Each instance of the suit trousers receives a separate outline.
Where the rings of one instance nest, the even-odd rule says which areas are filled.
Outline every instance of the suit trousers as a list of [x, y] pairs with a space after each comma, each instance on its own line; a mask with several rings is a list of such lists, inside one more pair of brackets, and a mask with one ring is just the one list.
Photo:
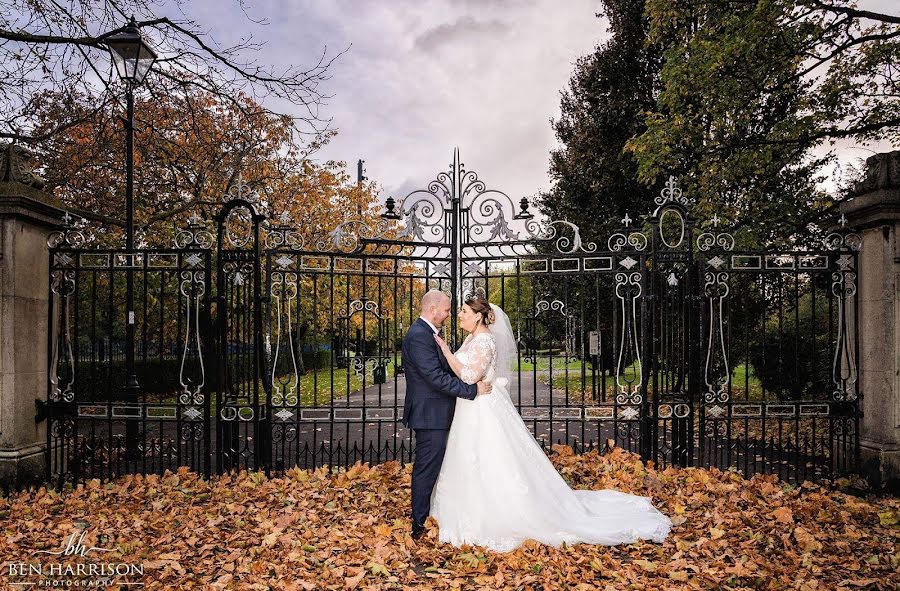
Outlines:
[[430, 512], [431, 495], [442, 465], [446, 447], [449, 429], [414, 429], [416, 441], [411, 487], [413, 528], [422, 528]]

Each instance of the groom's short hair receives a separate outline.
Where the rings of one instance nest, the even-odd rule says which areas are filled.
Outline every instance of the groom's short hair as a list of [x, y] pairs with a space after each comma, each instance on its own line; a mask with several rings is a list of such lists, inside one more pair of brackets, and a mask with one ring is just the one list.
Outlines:
[[426, 292], [421, 299], [420, 306], [423, 311], [429, 306], [436, 305], [444, 298], [449, 297], [441, 291], [436, 289], [433, 289]]

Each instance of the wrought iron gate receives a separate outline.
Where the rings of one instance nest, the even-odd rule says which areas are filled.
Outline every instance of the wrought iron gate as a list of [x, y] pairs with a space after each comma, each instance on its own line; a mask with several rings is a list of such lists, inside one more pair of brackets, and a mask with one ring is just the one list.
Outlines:
[[254, 204], [243, 198], [243, 186], [240, 180], [234, 192], [216, 217], [217, 233], [217, 288], [215, 302], [217, 389], [215, 401], [216, 447], [217, 466], [220, 470], [251, 469], [269, 465], [269, 414], [267, 410], [270, 388], [265, 376], [267, 364], [263, 347], [263, 279], [261, 265], [260, 225], [265, 218], [257, 212]]
[[[95, 478], [107, 479], [129, 472], [159, 472], [185, 465], [208, 474], [211, 469], [209, 375], [208, 369], [212, 344], [208, 300], [211, 289], [211, 236], [198, 223], [178, 235], [173, 249], [137, 249], [132, 252], [83, 248], [86, 236], [66, 216], [64, 229], [50, 237], [49, 380], [47, 399], [47, 478], [57, 483]], [[124, 293], [127, 273], [133, 273], [135, 298], [134, 322], [136, 369], [141, 389], [136, 399], [127, 395], [125, 361], [126, 310]]]
[[[568, 221], [538, 219], [524, 198], [520, 202], [487, 187], [456, 155], [448, 170], [398, 202], [390, 197], [378, 224], [352, 220], [338, 225], [325, 240], [306, 245], [285, 217], [269, 223], [239, 185], [223, 205], [211, 228], [195, 219], [178, 235], [174, 249], [144, 249], [136, 252], [90, 250], [70, 225], [51, 241], [51, 384], [48, 396], [48, 477], [71, 480], [187, 466], [209, 473], [238, 468], [269, 470], [411, 459], [413, 439], [401, 423], [405, 382], [398, 342], [418, 314], [418, 300], [429, 287], [447, 291], [456, 307], [470, 294], [484, 295], [509, 313], [521, 349], [513, 398], [525, 422], [541, 444], [564, 443], [581, 452], [612, 442], [661, 464], [733, 467], [746, 473], [774, 472], [789, 480], [815, 479], [854, 470], [858, 462], [859, 397], [856, 375], [856, 264], [860, 236], [842, 226], [828, 235], [820, 250], [742, 250], [716, 217], [701, 223], [692, 217], [688, 201], [671, 178], [656, 200], [656, 209], [638, 224], [627, 215], [605, 242], [589, 241]], [[130, 268], [142, 297], [138, 312], [140, 400], [126, 400], [118, 366], [123, 335], [120, 277]], [[458, 340], [454, 316], [447, 336]]]

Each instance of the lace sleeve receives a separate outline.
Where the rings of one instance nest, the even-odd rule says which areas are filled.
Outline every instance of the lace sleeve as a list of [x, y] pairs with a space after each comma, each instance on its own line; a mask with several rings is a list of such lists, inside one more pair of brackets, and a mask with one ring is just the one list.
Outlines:
[[466, 351], [465, 360], [460, 376], [463, 381], [469, 384], [477, 383], [486, 373], [493, 359], [495, 352], [495, 342], [492, 336], [485, 334], [479, 338], [474, 336]]

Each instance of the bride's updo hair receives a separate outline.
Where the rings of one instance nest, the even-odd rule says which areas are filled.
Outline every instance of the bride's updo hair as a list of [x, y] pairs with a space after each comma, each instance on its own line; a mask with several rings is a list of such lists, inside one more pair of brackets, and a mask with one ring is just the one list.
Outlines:
[[479, 296], [473, 296], [465, 300], [465, 304], [469, 306], [472, 311], [481, 315], [481, 321], [486, 327], [495, 321], [495, 315], [487, 300]]

